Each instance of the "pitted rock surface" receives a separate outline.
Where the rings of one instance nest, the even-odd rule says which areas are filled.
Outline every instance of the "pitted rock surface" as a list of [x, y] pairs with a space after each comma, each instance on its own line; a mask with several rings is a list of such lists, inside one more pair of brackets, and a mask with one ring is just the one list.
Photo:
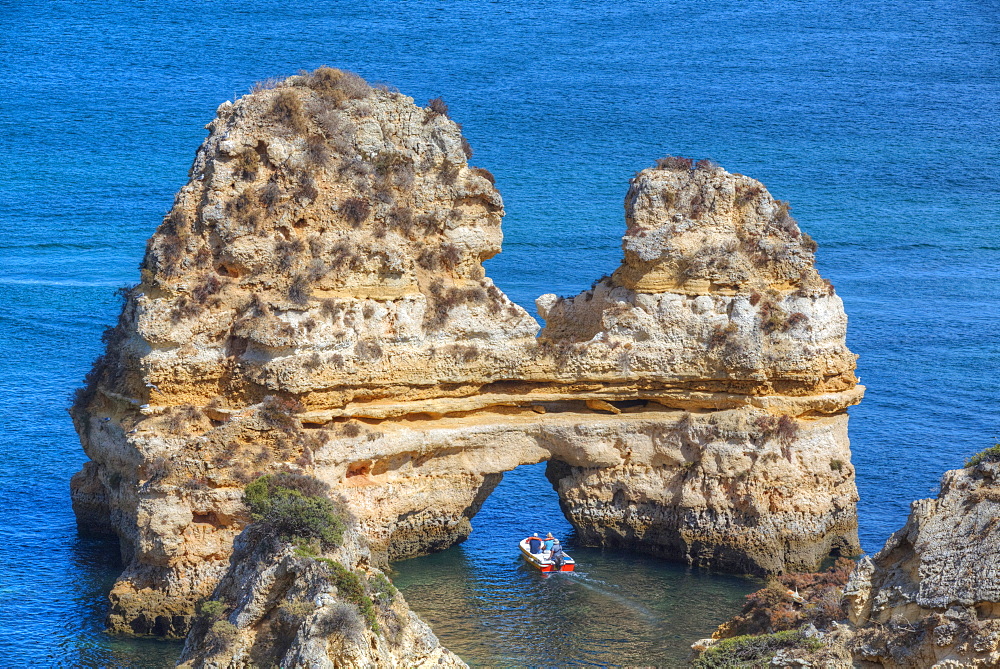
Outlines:
[[500, 251], [503, 204], [488, 172], [467, 165], [468, 147], [454, 121], [397, 93], [372, 88], [355, 77], [322, 70], [221, 105], [171, 211], [150, 240], [138, 285], [128, 292], [120, 319], [72, 411], [89, 463], [73, 480], [74, 504], [82, 527], [118, 534], [127, 568], [111, 592], [112, 631], [183, 635], [198, 600], [210, 594], [228, 569], [234, 539], [248, 523], [241, 487], [257, 475], [288, 468], [318, 477], [344, 498], [371, 550], [373, 568], [394, 559], [446, 548], [468, 536], [474, 515], [506, 470], [544, 460], [568, 518], [588, 542], [631, 547], [692, 564], [760, 574], [815, 567], [827, 554], [857, 552], [854, 475], [847, 436], [847, 407], [861, 400], [841, 300], [813, 269], [815, 246], [759, 182], [711, 165], [653, 168], [637, 174], [627, 195], [623, 267], [574, 298], [543, 295], [537, 302], [545, 329], [487, 279], [481, 262]]

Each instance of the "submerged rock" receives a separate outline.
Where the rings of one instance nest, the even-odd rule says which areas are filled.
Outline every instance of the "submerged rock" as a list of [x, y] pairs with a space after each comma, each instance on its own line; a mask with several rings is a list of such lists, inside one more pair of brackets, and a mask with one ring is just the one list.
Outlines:
[[[309, 473], [343, 498], [371, 555], [365, 569], [453, 545], [470, 534], [470, 521], [506, 470], [542, 460], [568, 517], [588, 544], [620, 545], [701, 566], [760, 574], [815, 568], [824, 557], [857, 553], [854, 475], [847, 436], [847, 407], [860, 401], [842, 302], [813, 268], [814, 245], [760, 183], [709, 164], [663, 163], [636, 176], [627, 195], [623, 267], [574, 298], [539, 297], [544, 330], [486, 278], [481, 262], [500, 251], [503, 204], [488, 172], [467, 165], [468, 147], [454, 121], [399, 94], [370, 87], [354, 76], [323, 68], [221, 106], [173, 208], [149, 242], [139, 285], [128, 291], [121, 317], [71, 412], [90, 462], [72, 481], [80, 527], [118, 534], [127, 568], [111, 592], [111, 630], [181, 636], [192, 623], [195, 606], [240, 566], [230, 561], [234, 539], [249, 523], [241, 489], [257, 475], [286, 470]], [[250, 546], [242, 555], [262, 569], [298, 569], [288, 557], [255, 556]]]

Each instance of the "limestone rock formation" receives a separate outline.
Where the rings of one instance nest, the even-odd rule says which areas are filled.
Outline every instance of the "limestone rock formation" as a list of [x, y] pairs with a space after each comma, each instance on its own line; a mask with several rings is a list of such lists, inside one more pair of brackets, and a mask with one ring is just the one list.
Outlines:
[[[468, 148], [457, 125], [443, 114], [336, 70], [320, 69], [221, 106], [173, 208], [149, 242], [139, 285], [128, 291], [120, 319], [71, 412], [90, 462], [72, 481], [74, 505], [82, 527], [118, 535], [127, 567], [111, 593], [112, 631], [180, 635], [190, 627], [196, 603], [211, 594], [229, 567], [233, 543], [248, 521], [241, 488], [257, 475], [287, 469], [320, 478], [345, 499], [371, 552], [370, 566], [447, 547], [469, 536], [470, 521], [506, 470], [543, 460], [567, 515], [587, 542], [637, 548], [691, 564], [761, 574], [816, 567], [826, 555], [857, 552], [854, 475], [847, 436], [847, 407], [860, 400], [841, 301], [813, 268], [814, 245], [760, 183], [709, 164], [670, 160], [635, 176], [627, 196], [623, 267], [574, 298], [540, 297], [544, 329], [485, 278], [481, 262], [500, 251], [502, 203], [488, 172], [467, 165]], [[275, 565], [245, 553], [265, 570]]]
[[882, 551], [860, 562], [845, 590], [852, 620], [858, 627], [852, 646], [855, 660], [863, 666], [890, 667], [1000, 667], [1000, 484], [1000, 462], [985, 461], [969, 468], [945, 472], [938, 498], [914, 501], [906, 525], [890, 537]]
[[[311, 557], [286, 544], [282, 544], [253, 524], [235, 540], [230, 568], [209, 600], [219, 605], [215, 615], [200, 615], [186, 643], [178, 666], [185, 667], [416, 667], [466, 667], [465, 663], [440, 645], [428, 626], [409, 610], [404, 599], [379, 570], [370, 565], [370, 555], [357, 534], [349, 531], [346, 542], [330, 555]], [[352, 599], [365, 598], [367, 617]], [[374, 591], [371, 598], [363, 590]]]
[[615, 273], [575, 298], [540, 297], [539, 310], [546, 323], [540, 341], [560, 351], [559, 377], [599, 383], [607, 399], [640, 399], [687, 412], [659, 419], [663, 432], [616, 439], [622, 456], [618, 462], [598, 465], [554, 460], [549, 472], [568, 517], [585, 538], [603, 544], [641, 545], [657, 554], [739, 572], [764, 573], [812, 569], [829, 553], [856, 553], [853, 474], [850, 470], [845, 407], [858, 401], [862, 393], [853, 374], [855, 357], [844, 346], [846, 322], [842, 304], [812, 266], [815, 244], [799, 231], [785, 203], [774, 201], [757, 181], [705, 163], [696, 169], [675, 160], [637, 174], [626, 197], [625, 261]]

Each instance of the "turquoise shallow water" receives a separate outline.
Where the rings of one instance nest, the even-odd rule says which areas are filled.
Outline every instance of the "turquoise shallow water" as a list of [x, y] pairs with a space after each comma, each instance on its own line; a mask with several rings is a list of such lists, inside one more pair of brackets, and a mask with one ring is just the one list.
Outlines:
[[[0, 112], [0, 290], [0, 505], [0, 659], [4, 665], [164, 666], [178, 646], [110, 640], [100, 632], [104, 592], [117, 571], [113, 548], [77, 537], [68, 499], [68, 478], [85, 460], [65, 412], [68, 396], [100, 349], [99, 332], [115, 318], [114, 287], [135, 281], [144, 243], [171, 203], [216, 106], [261, 79], [327, 63], [356, 70], [371, 81], [388, 80], [421, 102], [442, 94], [476, 150], [473, 162], [494, 172], [507, 206], [505, 252], [487, 264], [498, 285], [528, 309], [542, 292], [575, 293], [617, 265], [627, 177], [665, 153], [715, 158], [728, 169], [759, 177], [777, 197], [790, 200], [801, 225], [820, 243], [819, 266], [844, 298], [867, 399], [852, 411], [851, 435], [861, 497], [859, 512], [863, 545], [873, 551], [904, 521], [910, 500], [934, 494], [940, 474], [1000, 436], [998, 424], [1000, 199], [1000, 3], [995, 1], [846, 2], [620, 2], [597, 8], [552, 1], [517, 7], [497, 2], [315, 3], [239, 2], [77, 3], [55, 0], [44, 3], [0, 3], [0, 64], [6, 77]], [[540, 643], [537, 656], [516, 643], [489, 649], [470, 640], [467, 660], [615, 662], [618, 657], [677, 657], [646, 642], [656, 629], [672, 648], [693, 628], [709, 630], [714, 609], [698, 619], [685, 604], [718, 587], [738, 599], [744, 585], [642, 562], [649, 594], [635, 593], [609, 569], [596, 577], [623, 598], [656, 613], [616, 637], [599, 614], [570, 618], [582, 630], [579, 651]], [[466, 581], [438, 594], [462, 611], [490, 601], [490, 581]], [[399, 565], [408, 588], [435, 587], [434, 568]], [[486, 506], [519, 510], [513, 474]], [[479, 518], [471, 542], [503, 543], [506, 530]], [[594, 592], [544, 583], [562, 599]], [[534, 639], [530, 621], [503, 636]], [[432, 560], [460, 560], [473, 543]], [[601, 613], [603, 599], [584, 605]]]

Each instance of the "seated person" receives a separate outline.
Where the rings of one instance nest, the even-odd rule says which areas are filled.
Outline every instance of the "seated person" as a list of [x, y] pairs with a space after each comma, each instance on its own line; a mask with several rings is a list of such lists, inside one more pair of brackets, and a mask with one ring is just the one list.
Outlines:
[[529, 552], [533, 554], [537, 554], [540, 552], [542, 543], [541, 539], [538, 537], [537, 533], [535, 533], [526, 539], [528, 543], [529, 548]]
[[551, 552], [555, 539], [552, 533], [548, 531], [546, 539], [543, 545], [544, 551], [552, 553]]
[[554, 563], [557, 568], [561, 567], [565, 561], [567, 556], [563, 551], [561, 546], [558, 540], [555, 540], [553, 547], [550, 553], [549, 559]]

